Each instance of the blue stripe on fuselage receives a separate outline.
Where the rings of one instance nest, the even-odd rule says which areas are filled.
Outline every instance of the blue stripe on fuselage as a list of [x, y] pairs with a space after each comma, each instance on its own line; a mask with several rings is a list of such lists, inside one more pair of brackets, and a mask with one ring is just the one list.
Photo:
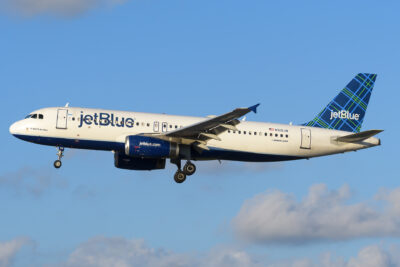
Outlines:
[[120, 142], [100, 141], [93, 140], [71, 139], [65, 138], [43, 137], [37, 136], [21, 135], [15, 134], [14, 136], [25, 141], [26, 141], [38, 144], [53, 146], [58, 146], [70, 148], [86, 149], [99, 150], [108, 150], [123, 151], [125, 144]]
[[[224, 160], [240, 161], [255, 162], [263, 162], [284, 161], [302, 159], [302, 157], [283, 155], [279, 155], [256, 153], [233, 150], [221, 149], [210, 146], [210, 150], [204, 150], [200, 153], [192, 149], [192, 160], [213, 160], [217, 159]], [[14, 136], [22, 140], [38, 144], [53, 146], [60, 146], [70, 148], [101, 150], [111, 151], [111, 150], [124, 152], [125, 147], [125, 143], [118, 142], [102, 141], [90, 140], [74, 139], [62, 138], [46, 137], [23, 135], [14, 134]]]
[[283, 161], [305, 159], [301, 157], [284, 155], [279, 155], [259, 153], [248, 152], [242, 151], [222, 149], [217, 148], [209, 146], [210, 150], [204, 150], [200, 153], [192, 149], [192, 155], [191, 155], [194, 160], [220, 159], [221, 160], [243, 161], [250, 162], [268, 162]]

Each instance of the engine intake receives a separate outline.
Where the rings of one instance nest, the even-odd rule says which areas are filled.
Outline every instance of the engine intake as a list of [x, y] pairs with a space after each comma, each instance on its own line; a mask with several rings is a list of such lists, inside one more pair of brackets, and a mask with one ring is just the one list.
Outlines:
[[165, 158], [169, 157], [173, 158], [179, 156], [179, 148], [178, 144], [163, 140], [151, 137], [135, 135], [131, 136], [127, 136], [125, 144], [125, 154], [132, 157], [153, 158]]

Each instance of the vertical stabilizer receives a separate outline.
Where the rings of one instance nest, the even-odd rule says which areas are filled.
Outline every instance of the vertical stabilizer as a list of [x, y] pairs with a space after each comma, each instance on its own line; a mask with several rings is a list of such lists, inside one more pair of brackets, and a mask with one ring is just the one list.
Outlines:
[[314, 127], [326, 128], [358, 133], [361, 128], [374, 84], [376, 79], [377, 74], [358, 73], [351, 81], [313, 120], [303, 125]]

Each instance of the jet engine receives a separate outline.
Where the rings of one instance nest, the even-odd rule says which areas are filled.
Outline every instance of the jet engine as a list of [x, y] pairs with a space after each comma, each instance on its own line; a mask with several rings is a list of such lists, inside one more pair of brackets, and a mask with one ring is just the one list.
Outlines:
[[147, 170], [164, 169], [165, 167], [166, 161], [165, 159], [155, 158], [140, 158], [127, 156], [122, 153], [118, 152], [117, 151], [114, 155], [114, 163], [115, 167], [123, 169], [136, 170]]
[[125, 143], [125, 155], [130, 157], [151, 158], [168, 158], [166, 157], [174, 158], [179, 156], [179, 148], [178, 144], [156, 138], [144, 136], [136, 135], [131, 136], [127, 136]]

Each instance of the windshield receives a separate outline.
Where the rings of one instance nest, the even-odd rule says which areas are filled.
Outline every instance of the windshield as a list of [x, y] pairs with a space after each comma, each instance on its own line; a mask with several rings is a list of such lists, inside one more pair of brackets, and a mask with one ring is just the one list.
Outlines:
[[44, 117], [44, 115], [42, 114], [30, 114], [26, 116], [25, 119], [31, 118], [34, 119], [43, 119]]

